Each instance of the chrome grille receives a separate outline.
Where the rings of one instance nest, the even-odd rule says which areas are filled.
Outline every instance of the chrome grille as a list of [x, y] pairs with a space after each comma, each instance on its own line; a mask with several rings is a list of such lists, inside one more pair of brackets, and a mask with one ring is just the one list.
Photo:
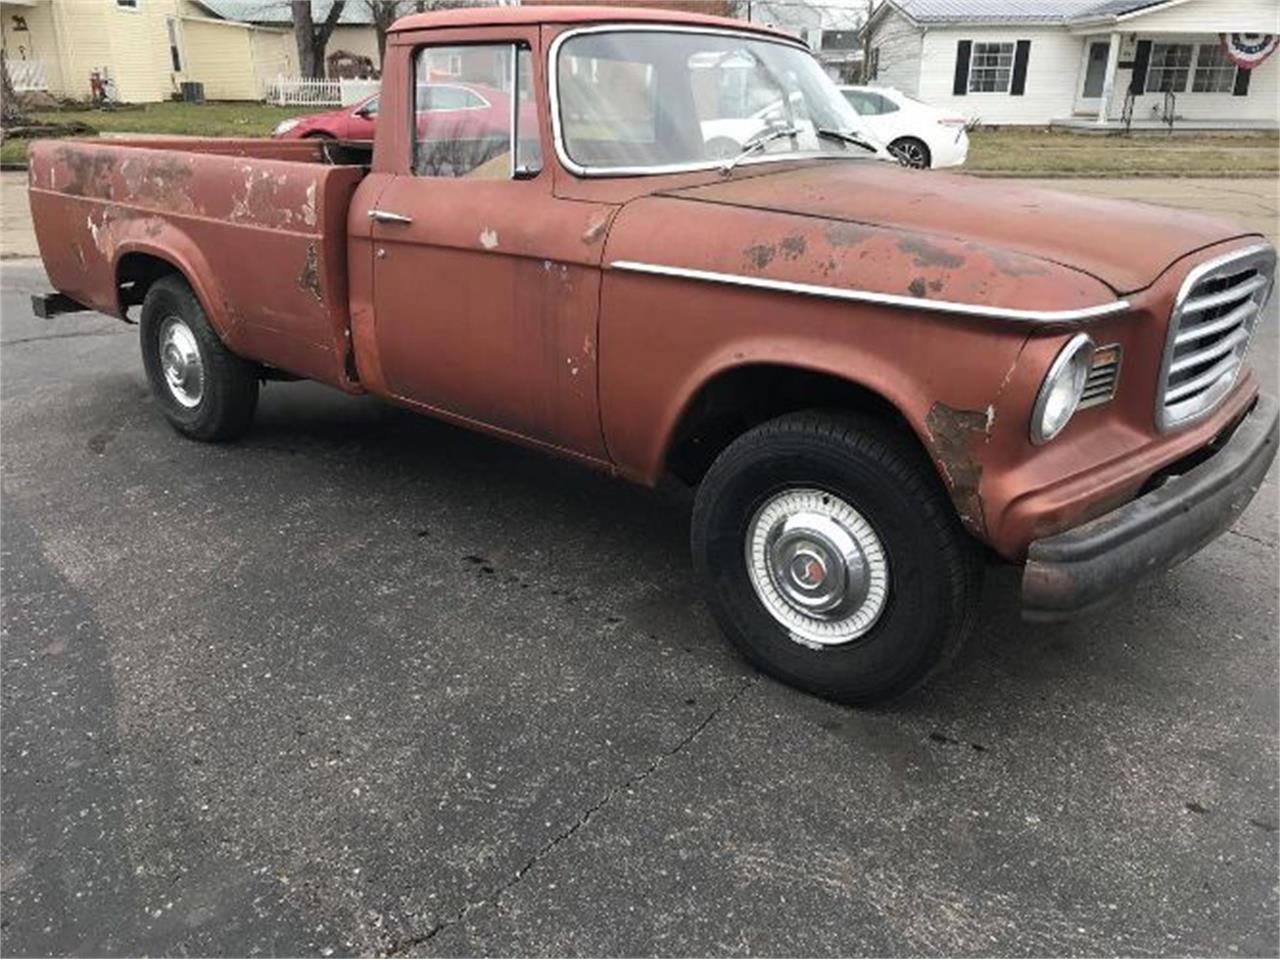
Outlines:
[[1079, 407], [1084, 408], [1102, 404], [1112, 399], [1116, 393], [1122, 357], [1122, 349], [1117, 343], [1099, 347], [1095, 350], [1091, 368], [1086, 381]]
[[1166, 431], [1191, 423], [1208, 413], [1231, 391], [1243, 361], [1255, 323], [1271, 291], [1276, 268], [1276, 251], [1268, 245], [1259, 245], [1207, 262], [1191, 271], [1180, 290], [1172, 314], [1157, 395], [1156, 418], [1158, 429]]

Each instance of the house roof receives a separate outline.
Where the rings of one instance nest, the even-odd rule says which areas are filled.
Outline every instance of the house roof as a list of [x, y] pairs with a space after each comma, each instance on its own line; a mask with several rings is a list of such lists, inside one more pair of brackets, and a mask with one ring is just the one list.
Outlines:
[[[195, 0], [198, 4], [218, 18], [235, 22], [287, 26], [293, 24], [290, 0]], [[339, 25], [372, 25], [372, 17], [369, 5], [364, 2], [346, 2], [339, 16]], [[332, 4], [332, 0], [311, 0], [313, 19], [318, 23], [324, 20]]]
[[1169, 2], [1169, 0], [888, 0], [884, 6], [894, 8], [914, 22], [924, 24], [1006, 23], [1016, 24], [1066, 24], [1074, 21], [1121, 16]]

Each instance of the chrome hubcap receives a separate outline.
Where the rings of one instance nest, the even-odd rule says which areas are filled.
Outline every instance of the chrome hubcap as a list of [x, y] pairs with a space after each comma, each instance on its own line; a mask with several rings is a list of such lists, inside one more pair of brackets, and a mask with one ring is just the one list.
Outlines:
[[169, 317], [164, 320], [161, 326], [159, 341], [160, 362], [169, 391], [176, 401], [184, 407], [193, 408], [199, 404], [203, 394], [203, 363], [195, 336], [187, 324], [179, 317]]
[[788, 630], [793, 640], [809, 646], [829, 646], [847, 643], [865, 634], [881, 615], [888, 595], [888, 562], [877, 534], [857, 510], [836, 495], [814, 489], [792, 489], [773, 496], [757, 511], [748, 528], [746, 543], [747, 570], [754, 590], [770, 615]]

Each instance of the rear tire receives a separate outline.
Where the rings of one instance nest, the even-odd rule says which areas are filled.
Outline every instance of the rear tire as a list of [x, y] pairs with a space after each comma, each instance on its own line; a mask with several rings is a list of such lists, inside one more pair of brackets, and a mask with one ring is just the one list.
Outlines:
[[179, 275], [169, 275], [155, 282], [147, 292], [141, 312], [140, 339], [144, 367], [153, 392], [170, 424], [183, 435], [202, 441], [225, 441], [241, 436], [251, 425], [258, 398], [259, 384], [257, 367], [229, 352], [209, 324], [204, 310], [188, 283]]
[[914, 137], [902, 137], [893, 141], [889, 146], [889, 150], [899, 161], [902, 165], [916, 169], [929, 169], [932, 165], [931, 151], [923, 141]]
[[[911, 437], [867, 416], [811, 412], [785, 416], [761, 425], [736, 440], [716, 459], [697, 492], [692, 524], [693, 562], [716, 621], [744, 656], [763, 671], [802, 690], [843, 703], [864, 704], [890, 699], [913, 689], [955, 654], [971, 627], [983, 573], [977, 545], [966, 535], [932, 465]], [[844, 605], [822, 613], [805, 606], [824, 589], [823, 582], [848, 584]], [[857, 550], [824, 552], [821, 544], [857, 542]]]

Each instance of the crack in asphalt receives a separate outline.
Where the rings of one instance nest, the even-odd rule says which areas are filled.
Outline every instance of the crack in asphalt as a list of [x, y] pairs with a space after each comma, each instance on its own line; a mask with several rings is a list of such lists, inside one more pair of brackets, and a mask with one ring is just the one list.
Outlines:
[[1227, 532], [1236, 536], [1253, 542], [1266, 547], [1274, 549], [1277, 545], [1276, 543], [1241, 531], [1230, 527]]
[[88, 337], [123, 335], [132, 331], [128, 330], [105, 330], [103, 331], [86, 331], [46, 334], [0, 341], [0, 347], [4, 347], [42, 341]]
[[508, 878], [483, 899], [467, 902], [451, 916], [435, 924], [423, 934], [398, 941], [380, 954], [385, 957], [403, 957], [411, 950], [429, 942], [442, 932], [462, 921], [473, 911], [490, 904], [496, 905], [502, 896], [518, 885], [531, 870], [589, 823], [593, 816], [608, 805], [618, 794], [634, 789], [692, 744], [719, 716], [734, 705], [745, 693], [759, 682], [761, 674], [755, 674], [712, 710], [686, 735], [671, 748], [657, 755], [644, 769], [611, 788], [566, 828], [546, 842]]

